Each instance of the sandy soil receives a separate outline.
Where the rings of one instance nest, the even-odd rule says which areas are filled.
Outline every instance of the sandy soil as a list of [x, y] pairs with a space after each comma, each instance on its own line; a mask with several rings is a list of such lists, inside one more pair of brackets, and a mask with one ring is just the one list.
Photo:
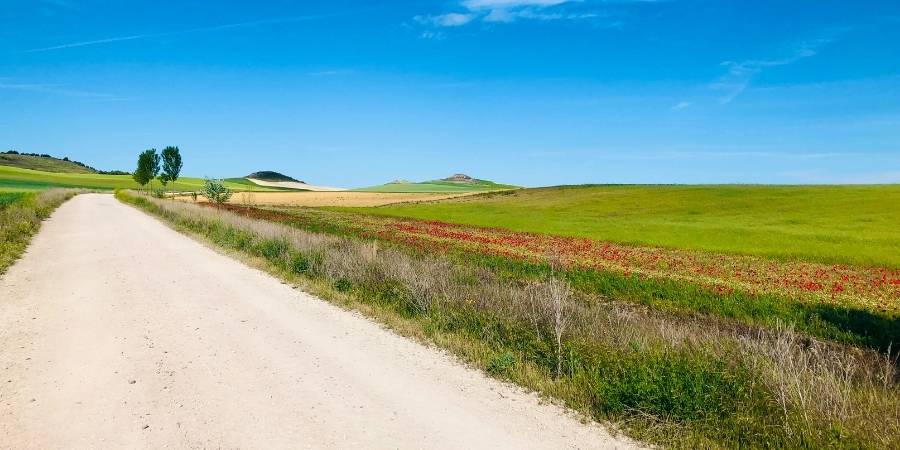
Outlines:
[[248, 177], [248, 180], [258, 185], [268, 187], [279, 187], [295, 189], [303, 189], [311, 191], [324, 192], [346, 191], [346, 189], [342, 188], [319, 186], [296, 182], [281, 182], [265, 181]]
[[332, 206], [355, 207], [371, 207], [410, 202], [431, 201], [441, 200], [470, 195], [474, 193], [453, 193], [449, 194], [437, 193], [384, 193], [362, 192], [242, 192], [234, 194], [230, 202], [234, 204], [245, 204], [265, 206], [298, 206], [313, 207]]
[[199, 244], [108, 195], [92, 194], [78, 196], [60, 207], [35, 238], [26, 254], [0, 281], [0, 448], [615, 448], [633, 446], [623, 438], [611, 438], [599, 425], [581, 423], [562, 409], [464, 367], [441, 352], [394, 335], [366, 319], [323, 302]]

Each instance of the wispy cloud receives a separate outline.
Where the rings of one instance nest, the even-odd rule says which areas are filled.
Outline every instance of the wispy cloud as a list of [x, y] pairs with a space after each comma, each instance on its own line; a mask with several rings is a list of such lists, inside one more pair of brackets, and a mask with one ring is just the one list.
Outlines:
[[355, 73], [356, 72], [352, 69], [330, 69], [326, 70], [322, 70], [310, 72], [306, 75], [312, 76], [321, 77], [331, 76], [348, 75]]
[[691, 102], [686, 101], [682, 101], [671, 107], [671, 110], [676, 111], [685, 109], [689, 108], [692, 104]]
[[720, 98], [720, 102], [724, 104], [730, 103], [744, 92], [758, 75], [768, 69], [776, 67], [789, 65], [804, 59], [810, 58], [817, 55], [822, 48], [835, 41], [839, 33], [845, 30], [837, 30], [829, 33], [825, 36], [814, 39], [802, 41], [792, 46], [784, 57], [773, 59], [759, 59], [739, 61], [726, 61], [720, 64], [727, 69], [727, 73], [710, 86], [714, 89], [721, 91], [725, 94]]
[[219, 25], [153, 33], [137, 34], [66, 43], [45, 47], [25, 50], [19, 53], [35, 53], [105, 44], [128, 41], [175, 36], [188, 34], [219, 31], [260, 26], [301, 22], [332, 18], [356, 14], [372, 10], [371, 9], [348, 11], [334, 13], [275, 18]]
[[[611, 3], [610, 0], [601, 1], [595, 0], [462, 0], [457, 3], [457, 10], [434, 15], [423, 15], [415, 16], [414, 20], [421, 24], [437, 27], [459, 27], [477, 21], [492, 23], [508, 23], [520, 20], [579, 20], [606, 17], [598, 11], [584, 10], [592, 5], [602, 3]], [[615, 3], [651, 3], [653, 0], [621, 0]], [[574, 5], [581, 5], [577, 10], [571, 10]]]
[[111, 94], [73, 89], [67, 87], [63, 85], [39, 83], [18, 83], [0, 79], [0, 89], [5, 90], [11, 90], [38, 93], [80, 98], [85, 100], [102, 102], [121, 101], [131, 100], [129, 98], [123, 97]]

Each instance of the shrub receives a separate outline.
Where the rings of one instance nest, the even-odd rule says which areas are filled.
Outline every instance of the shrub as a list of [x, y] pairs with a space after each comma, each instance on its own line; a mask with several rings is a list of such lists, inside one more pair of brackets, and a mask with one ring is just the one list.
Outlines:
[[208, 201], [219, 204], [223, 204], [229, 201], [233, 194], [231, 190], [225, 186], [223, 180], [215, 179], [206, 179], [201, 193]]

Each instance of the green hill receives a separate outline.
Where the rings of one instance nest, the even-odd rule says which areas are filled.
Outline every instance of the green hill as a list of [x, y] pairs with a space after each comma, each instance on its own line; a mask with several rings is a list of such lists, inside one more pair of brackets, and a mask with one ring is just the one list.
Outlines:
[[472, 178], [461, 174], [458, 174], [444, 179], [421, 182], [411, 182], [403, 180], [393, 182], [382, 185], [356, 189], [353, 191], [364, 192], [401, 193], [450, 193], [483, 192], [516, 189], [519, 187], [515, 186], [495, 183], [491, 181]]
[[38, 155], [40, 156], [11, 153], [0, 153], [0, 166], [5, 166], [59, 173], [70, 173], [93, 174], [98, 172], [97, 170], [79, 162], [68, 160], [68, 158], [60, 159], [47, 155]]

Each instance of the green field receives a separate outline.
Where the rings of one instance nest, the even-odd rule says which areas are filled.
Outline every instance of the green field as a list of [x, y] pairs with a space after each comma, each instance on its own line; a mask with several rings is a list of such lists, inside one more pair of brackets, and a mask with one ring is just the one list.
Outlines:
[[[140, 188], [130, 175], [106, 175], [87, 173], [55, 173], [0, 165], [0, 190], [9, 191], [22, 191], [46, 189], [56, 187], [66, 187], [109, 190], [116, 189], [135, 189]], [[198, 178], [181, 177], [176, 183], [170, 183], [166, 189], [185, 191], [200, 190], [204, 183], [204, 179]], [[225, 185], [234, 191], [244, 191], [250, 189], [245, 179], [240, 181], [226, 180]], [[261, 192], [270, 191], [280, 191], [284, 189], [254, 186], [253, 190]], [[159, 182], [154, 180], [153, 185], [159, 187]]]
[[900, 189], [900, 185], [864, 186], [583, 186], [540, 188], [488, 194], [434, 203], [391, 206], [362, 209], [366, 213], [405, 217], [567, 236], [574, 236], [627, 243], [828, 262], [900, 267]]
[[481, 180], [471, 183], [466, 183], [438, 180], [433, 181], [421, 182], [397, 182], [371, 187], [356, 189], [353, 191], [364, 192], [397, 193], [447, 193], [482, 192], [515, 189], [518, 188], [515, 186], [500, 184], [489, 181]]

